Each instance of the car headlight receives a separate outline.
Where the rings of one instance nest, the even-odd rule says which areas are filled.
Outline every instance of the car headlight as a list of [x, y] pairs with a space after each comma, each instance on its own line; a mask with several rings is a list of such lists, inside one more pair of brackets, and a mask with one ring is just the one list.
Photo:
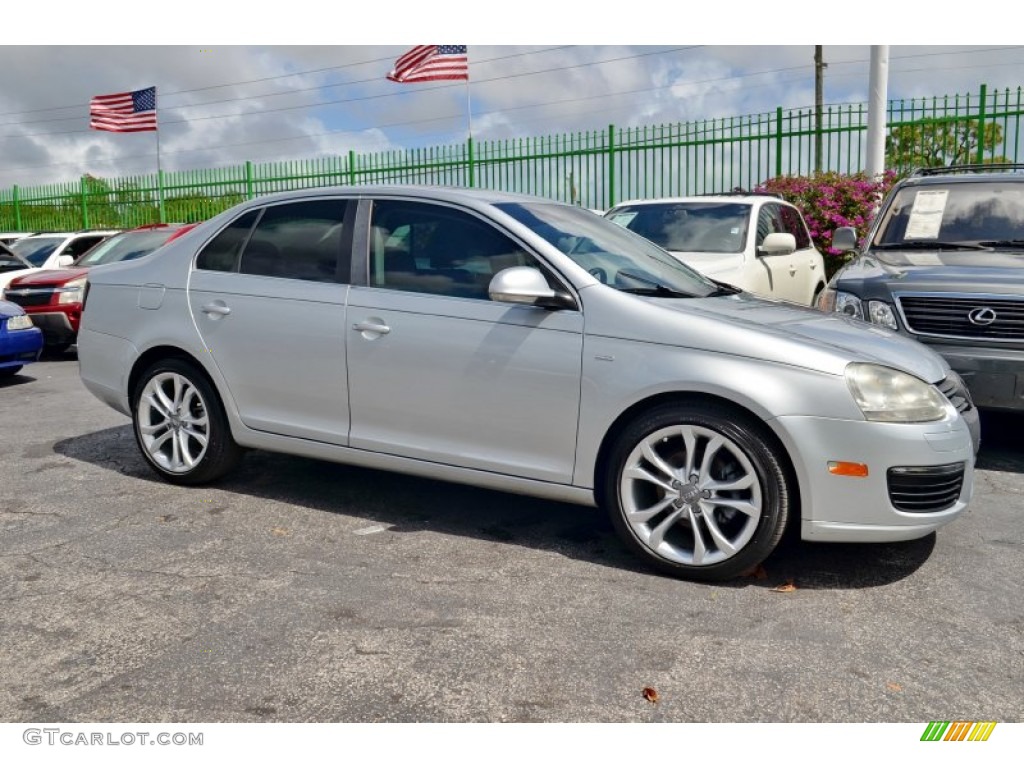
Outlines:
[[864, 316], [862, 302], [858, 297], [852, 294], [840, 291], [836, 291], [834, 309], [835, 312], [843, 314], [863, 320]]
[[63, 304], [82, 303], [86, 281], [84, 277], [69, 282], [61, 288], [57, 289], [58, 293], [58, 304]]
[[868, 421], [911, 423], [936, 421], [945, 418], [952, 410], [952, 406], [937, 388], [909, 374], [887, 367], [865, 363], [851, 363], [845, 368], [846, 381], [857, 404]]
[[868, 302], [868, 318], [871, 323], [887, 327], [896, 330], [897, 325], [894, 313], [891, 305], [883, 301], [872, 300]]
[[21, 330], [25, 330], [33, 328], [34, 324], [28, 315], [19, 315], [8, 318], [7, 323], [7, 329], [10, 331]]

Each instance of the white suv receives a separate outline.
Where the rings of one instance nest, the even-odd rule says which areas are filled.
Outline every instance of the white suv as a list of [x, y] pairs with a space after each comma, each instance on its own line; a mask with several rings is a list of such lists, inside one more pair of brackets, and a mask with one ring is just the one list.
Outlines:
[[775, 196], [758, 194], [730, 194], [626, 201], [610, 209], [605, 217], [649, 239], [688, 265], [714, 280], [733, 285], [754, 294], [810, 306], [827, 284], [823, 259], [812, 243], [805, 221], [797, 208]]
[[118, 232], [118, 230], [91, 230], [89, 231], [53, 233], [42, 233], [21, 238], [8, 245], [12, 250], [38, 269], [56, 269], [70, 266], [80, 256], [97, 244]]

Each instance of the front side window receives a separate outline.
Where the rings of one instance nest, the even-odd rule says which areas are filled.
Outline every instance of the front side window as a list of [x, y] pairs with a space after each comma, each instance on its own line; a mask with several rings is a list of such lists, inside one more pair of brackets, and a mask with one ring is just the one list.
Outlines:
[[511, 239], [485, 222], [469, 214], [444, 206], [409, 201], [383, 200], [374, 203], [371, 221], [369, 283], [374, 287], [475, 299], [489, 299], [488, 288], [494, 275], [506, 268], [521, 266], [539, 267], [538, 262]]
[[801, 215], [796, 209], [788, 206], [781, 206], [780, 209], [781, 220], [786, 232], [793, 234], [796, 241], [796, 248], [799, 250], [810, 248], [811, 246], [810, 238]]
[[764, 240], [769, 234], [778, 233], [786, 233], [787, 231], [782, 221], [778, 205], [774, 204], [764, 205], [759, 214], [756, 237], [756, 246], [759, 247], [763, 244]]
[[76, 262], [76, 266], [94, 266], [139, 258], [149, 253], [164, 244], [171, 234], [165, 230], [148, 231], [124, 233], [108, 239], [88, 251]]
[[609, 219], [646, 238], [668, 251], [712, 253], [736, 253], [742, 251], [746, 240], [750, 206], [745, 203], [697, 202], [631, 205], [624, 205], [608, 215]]

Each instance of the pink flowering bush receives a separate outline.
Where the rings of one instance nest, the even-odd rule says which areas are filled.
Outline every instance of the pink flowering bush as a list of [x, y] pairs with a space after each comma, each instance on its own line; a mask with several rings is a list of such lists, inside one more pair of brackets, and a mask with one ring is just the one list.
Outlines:
[[771, 179], [758, 187], [757, 191], [777, 194], [800, 209], [806, 220], [812, 240], [825, 259], [826, 271], [830, 277], [846, 260], [846, 256], [831, 247], [832, 235], [835, 229], [845, 226], [855, 227], [860, 239], [866, 235], [875, 208], [897, 179], [896, 171], [886, 171], [881, 181], [875, 182], [862, 173], [846, 175], [833, 172], [821, 173], [806, 177], [779, 177]]

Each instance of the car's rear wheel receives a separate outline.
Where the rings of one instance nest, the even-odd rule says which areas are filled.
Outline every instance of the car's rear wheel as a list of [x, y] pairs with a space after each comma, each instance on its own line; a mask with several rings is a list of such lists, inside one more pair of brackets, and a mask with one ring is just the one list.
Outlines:
[[157, 473], [170, 482], [189, 485], [211, 481], [227, 473], [239, 460], [242, 451], [233, 439], [219, 398], [206, 377], [196, 366], [185, 360], [173, 358], [158, 362], [145, 371], [140, 378], [133, 397], [133, 422], [137, 442], [146, 460]]
[[627, 546], [660, 571], [695, 580], [719, 581], [735, 578], [762, 562], [779, 543], [790, 515], [793, 493], [777, 448], [763, 425], [742, 413], [716, 405], [671, 405], [655, 408], [633, 421], [620, 435], [610, 455], [602, 496], [617, 532]]

